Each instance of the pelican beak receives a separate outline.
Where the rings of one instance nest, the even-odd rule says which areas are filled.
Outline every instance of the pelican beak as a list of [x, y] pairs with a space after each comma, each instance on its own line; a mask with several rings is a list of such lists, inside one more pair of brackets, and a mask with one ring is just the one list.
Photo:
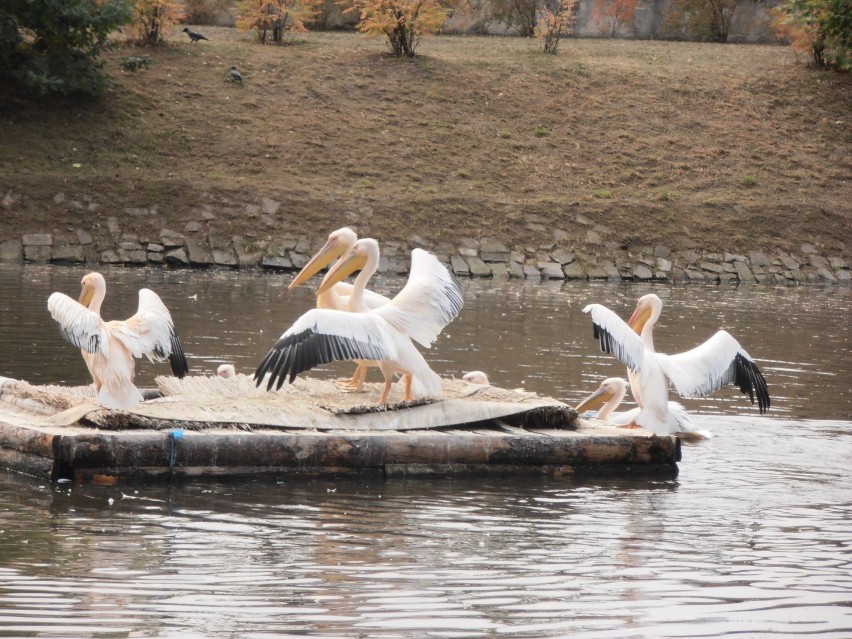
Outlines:
[[346, 249], [341, 243], [334, 240], [328, 240], [322, 248], [311, 259], [296, 276], [288, 287], [289, 290], [303, 283], [328, 265], [334, 260], [343, 254]]
[[93, 297], [94, 293], [94, 288], [87, 282], [83, 284], [80, 296], [78, 302], [85, 307], [89, 308], [88, 307]]
[[637, 306], [634, 312], [629, 319], [627, 323], [634, 331], [636, 334], [640, 334], [645, 325], [651, 316], [651, 308], [648, 306]]
[[574, 408], [579, 413], [597, 408], [598, 408], [607, 402], [613, 395], [603, 388], [599, 388]]
[[366, 265], [367, 257], [358, 253], [353, 252], [346, 260], [339, 264], [327, 273], [321, 285], [317, 291], [318, 295], [327, 291], [337, 283], [341, 281], [354, 272], [363, 269]]

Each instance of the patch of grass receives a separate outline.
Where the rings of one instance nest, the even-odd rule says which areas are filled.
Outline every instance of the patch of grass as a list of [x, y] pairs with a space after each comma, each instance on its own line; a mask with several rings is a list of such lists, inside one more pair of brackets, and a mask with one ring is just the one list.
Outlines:
[[545, 137], [550, 134], [550, 129], [545, 126], [537, 126], [534, 131], [534, 135], [537, 137]]
[[592, 195], [597, 198], [604, 199], [611, 199], [613, 194], [611, 190], [606, 188], [599, 188], [601, 189], [596, 189], [592, 191]]
[[675, 192], [668, 190], [661, 190], [656, 196], [656, 201], [673, 201], [675, 198]]
[[364, 177], [357, 180], [354, 185], [356, 189], [376, 189], [372, 179], [367, 177]]
[[757, 178], [753, 175], [749, 174], [746, 174], [741, 177], [740, 182], [741, 186], [749, 188], [757, 186], [758, 182]]
[[504, 129], [498, 132], [498, 136], [503, 139], [510, 139], [512, 136], [511, 132], [508, 131]]

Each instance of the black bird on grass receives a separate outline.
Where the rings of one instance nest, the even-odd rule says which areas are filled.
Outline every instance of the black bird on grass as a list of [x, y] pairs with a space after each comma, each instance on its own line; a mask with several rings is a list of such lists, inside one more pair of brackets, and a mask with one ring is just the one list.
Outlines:
[[234, 65], [229, 70], [231, 81], [243, 83], [244, 78]]
[[209, 39], [199, 32], [192, 29], [186, 26], [182, 31], [186, 33], [190, 38], [193, 43], [197, 43], [200, 40], [205, 40], [209, 41]]

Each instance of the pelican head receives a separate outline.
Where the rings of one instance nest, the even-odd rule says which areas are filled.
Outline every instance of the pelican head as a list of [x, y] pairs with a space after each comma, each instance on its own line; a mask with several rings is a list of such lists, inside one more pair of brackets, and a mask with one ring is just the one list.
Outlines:
[[617, 396], [618, 400], [613, 402], [614, 406], [620, 403], [626, 393], [628, 386], [628, 382], [622, 378], [615, 377], [605, 379], [600, 385], [597, 390], [575, 407], [575, 410], [580, 413], [600, 407]]
[[490, 385], [489, 380], [485, 372], [479, 371], [472, 371], [465, 374], [462, 379], [470, 383], [479, 384], [487, 386]]
[[641, 333], [646, 324], [650, 323], [653, 327], [659, 317], [662, 309], [662, 300], [655, 294], [651, 293], [640, 297], [633, 313], [627, 323], [637, 334]]
[[378, 264], [379, 252], [379, 246], [377, 241], [371, 238], [362, 238], [355, 243], [344, 260], [340, 262], [331, 270], [327, 273], [317, 293], [318, 295], [324, 293], [337, 283], [356, 271], [364, 269], [370, 261]]
[[223, 364], [218, 367], [217, 372], [217, 376], [227, 379], [235, 376], [235, 369], [233, 365], [229, 364]]
[[351, 228], [344, 227], [329, 234], [327, 241], [295, 277], [288, 288], [291, 289], [305, 282], [333, 261], [352, 249], [357, 240], [357, 236]]
[[[106, 285], [104, 277], [99, 272], [92, 272], [84, 276], [81, 281], [81, 293], [78, 301], [82, 305], [93, 310], [99, 311], [99, 307], [105, 296]], [[96, 302], [97, 308], [91, 308], [92, 302]]]

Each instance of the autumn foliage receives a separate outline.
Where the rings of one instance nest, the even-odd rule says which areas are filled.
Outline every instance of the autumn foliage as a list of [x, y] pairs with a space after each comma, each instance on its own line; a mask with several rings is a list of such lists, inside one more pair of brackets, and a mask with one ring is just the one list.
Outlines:
[[236, 5], [237, 13], [236, 24], [238, 29], [245, 31], [255, 31], [261, 43], [273, 42], [280, 45], [283, 41], [286, 33], [305, 30], [304, 21], [309, 18], [313, 11], [311, 3], [298, 0], [240, 0]]
[[776, 17], [775, 26], [780, 36], [790, 41], [794, 50], [809, 54], [813, 62], [818, 66], [834, 65], [838, 68], [848, 71], [852, 70], [852, 4], [847, 0], [785, 0], [775, 9]]
[[164, 40], [166, 31], [172, 26], [186, 17], [183, 3], [176, 0], [137, 0], [132, 3], [133, 9], [133, 17], [129, 28], [141, 44], [156, 45]]
[[637, 5], [637, 0], [595, 0], [594, 9], [592, 15], [594, 20], [602, 29], [606, 29], [609, 33], [610, 37], [614, 37], [620, 33], [622, 29], [626, 27], [628, 31], [632, 30], [634, 16]]
[[413, 57], [423, 36], [439, 33], [450, 13], [450, 9], [438, 0], [355, 0], [348, 11], [357, 11], [359, 15], [358, 29], [369, 37], [385, 37], [394, 55]]
[[539, 9], [539, 19], [535, 34], [543, 41], [543, 52], [556, 55], [560, 40], [571, 33], [576, 19], [576, 12], [577, 0], [542, 0]]

